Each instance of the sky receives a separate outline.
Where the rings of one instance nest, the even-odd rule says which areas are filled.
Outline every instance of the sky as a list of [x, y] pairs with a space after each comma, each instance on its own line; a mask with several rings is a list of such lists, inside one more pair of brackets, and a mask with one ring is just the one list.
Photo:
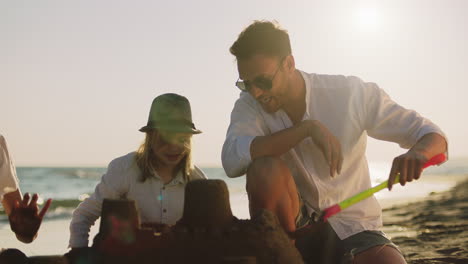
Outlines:
[[[417, 111], [440, 126], [448, 136], [450, 158], [468, 157], [468, 127], [466, 123], [468, 112], [468, 88], [465, 80], [468, 75], [468, 0], [323, 1], [307, 0], [269, 1], [237, 0], [158, 1], [84, 0], [77, 1], [49, 0], [36, 1], [0, 0], [0, 133], [5, 136], [17, 166], [105, 166], [114, 158], [135, 150], [145, 137], [138, 129], [146, 124], [151, 103], [154, 97], [169, 91], [185, 95], [191, 101], [194, 124], [205, 133], [194, 136], [194, 162], [201, 166], [221, 166], [220, 156], [233, 104], [240, 94], [234, 84], [238, 77], [235, 59], [228, 51], [240, 32], [257, 19], [275, 20], [289, 32], [297, 68], [307, 72], [358, 76], [363, 80], [376, 83], [401, 105]], [[388, 162], [405, 151], [394, 144], [370, 139], [367, 154], [370, 161]]]

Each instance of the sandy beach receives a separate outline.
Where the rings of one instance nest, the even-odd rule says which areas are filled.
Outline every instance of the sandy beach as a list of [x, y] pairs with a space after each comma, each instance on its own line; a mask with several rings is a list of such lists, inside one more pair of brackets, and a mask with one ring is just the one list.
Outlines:
[[[17, 240], [13, 232], [9, 228], [6, 222], [0, 222], [0, 248], [18, 248], [28, 256], [47, 255], [62, 255], [69, 251], [68, 245], [69, 235], [69, 229], [70, 219], [58, 219], [56, 220], [51, 220], [43, 222], [37, 238], [33, 243], [25, 244]], [[97, 233], [99, 229], [99, 220], [91, 229], [90, 236], [92, 239]]]
[[402, 206], [395, 206], [383, 210], [384, 231], [391, 237], [393, 242], [398, 245], [405, 256], [408, 263], [417, 264], [430, 264], [443, 263], [464, 264], [468, 263], [468, 179], [456, 185], [452, 190], [439, 193], [433, 193], [427, 197], [424, 201], [415, 202]]
[[[383, 191], [380, 201], [383, 209], [384, 230], [401, 249], [409, 263], [419, 264], [424, 263], [468, 263], [468, 175], [462, 175], [458, 176], [448, 176], [433, 178], [428, 177], [417, 182], [404, 187], [399, 186], [391, 192]], [[71, 219], [65, 218], [46, 220], [42, 226], [38, 237], [32, 244], [24, 244], [16, 240], [14, 235], [5, 221], [0, 222], [0, 246], [4, 248], [17, 248], [23, 251], [27, 256], [48, 255], [58, 255], [66, 253], [69, 249], [67, 248], [69, 235], [68, 226]], [[427, 196], [412, 196], [408, 193], [414, 194], [415, 190], [429, 182], [435, 183], [442, 188], [445, 183], [455, 186], [451, 190], [441, 191], [435, 189]], [[236, 216], [245, 219], [245, 210], [236, 208], [248, 201], [239, 201], [231, 199], [231, 206]], [[92, 228], [90, 238], [94, 237], [99, 227], [99, 220]], [[398, 196], [400, 201], [388, 198], [382, 200], [382, 196], [394, 197]], [[403, 196], [406, 192], [408, 196]]]

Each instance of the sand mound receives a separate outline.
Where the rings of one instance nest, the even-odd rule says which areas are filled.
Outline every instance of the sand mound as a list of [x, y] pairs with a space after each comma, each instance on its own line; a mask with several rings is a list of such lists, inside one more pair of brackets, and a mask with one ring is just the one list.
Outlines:
[[405, 255], [408, 263], [445, 263], [464, 264], [468, 263], [468, 181], [459, 184], [450, 191], [439, 193], [433, 193], [424, 201], [410, 204], [403, 206], [394, 207], [384, 210], [384, 230], [400, 248]]

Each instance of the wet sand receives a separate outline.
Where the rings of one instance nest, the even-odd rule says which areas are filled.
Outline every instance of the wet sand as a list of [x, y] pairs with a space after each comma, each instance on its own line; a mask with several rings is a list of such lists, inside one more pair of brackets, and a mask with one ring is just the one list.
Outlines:
[[451, 190], [439, 193], [432, 193], [423, 201], [416, 202], [405, 205], [394, 206], [383, 210], [384, 231], [391, 237], [393, 242], [398, 245], [405, 256], [408, 263], [416, 264], [425, 263], [432, 264], [441, 263], [468, 264], [468, 180], [465, 181], [458, 184]]

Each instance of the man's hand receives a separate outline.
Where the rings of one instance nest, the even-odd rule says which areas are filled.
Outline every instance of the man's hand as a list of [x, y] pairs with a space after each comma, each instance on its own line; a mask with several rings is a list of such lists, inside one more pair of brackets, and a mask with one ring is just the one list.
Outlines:
[[395, 180], [395, 179], [399, 173], [399, 183], [403, 186], [408, 182], [419, 179], [421, 175], [423, 166], [429, 159], [429, 158], [422, 154], [411, 150], [406, 153], [395, 158], [393, 162], [389, 177], [388, 184], [388, 189], [391, 190]]
[[308, 127], [309, 134], [316, 146], [320, 149], [324, 156], [329, 166], [330, 170], [330, 176], [333, 177], [335, 176], [335, 171], [338, 175], [340, 173], [343, 161], [343, 156], [341, 151], [341, 147], [340, 143], [336, 137], [322, 124], [316, 120], [309, 120], [305, 123]]
[[296, 146], [306, 138], [310, 137], [314, 143], [320, 150], [323, 154], [330, 169], [330, 176], [334, 176], [336, 172], [340, 174], [343, 160], [340, 143], [334, 135], [322, 124], [316, 120], [305, 120], [293, 126], [266, 136], [257, 136], [252, 142], [250, 147], [251, 157], [252, 160], [265, 156], [278, 156], [282, 155]]
[[445, 153], [447, 150], [447, 143], [444, 137], [436, 133], [430, 133], [425, 135], [406, 153], [395, 158], [393, 162], [388, 181], [388, 189], [391, 190], [398, 173], [400, 176], [399, 182], [403, 187], [408, 182], [419, 179], [421, 175], [424, 164], [431, 158], [440, 153]]
[[19, 240], [25, 243], [29, 243], [33, 241], [37, 235], [38, 230], [41, 224], [43, 218], [49, 207], [51, 203], [51, 199], [48, 199], [40, 212], [37, 204], [38, 196], [37, 194], [34, 194], [31, 200], [28, 193], [26, 193], [21, 201], [15, 201], [10, 214], [9, 215], [9, 220], [12, 231], [14, 232]]

